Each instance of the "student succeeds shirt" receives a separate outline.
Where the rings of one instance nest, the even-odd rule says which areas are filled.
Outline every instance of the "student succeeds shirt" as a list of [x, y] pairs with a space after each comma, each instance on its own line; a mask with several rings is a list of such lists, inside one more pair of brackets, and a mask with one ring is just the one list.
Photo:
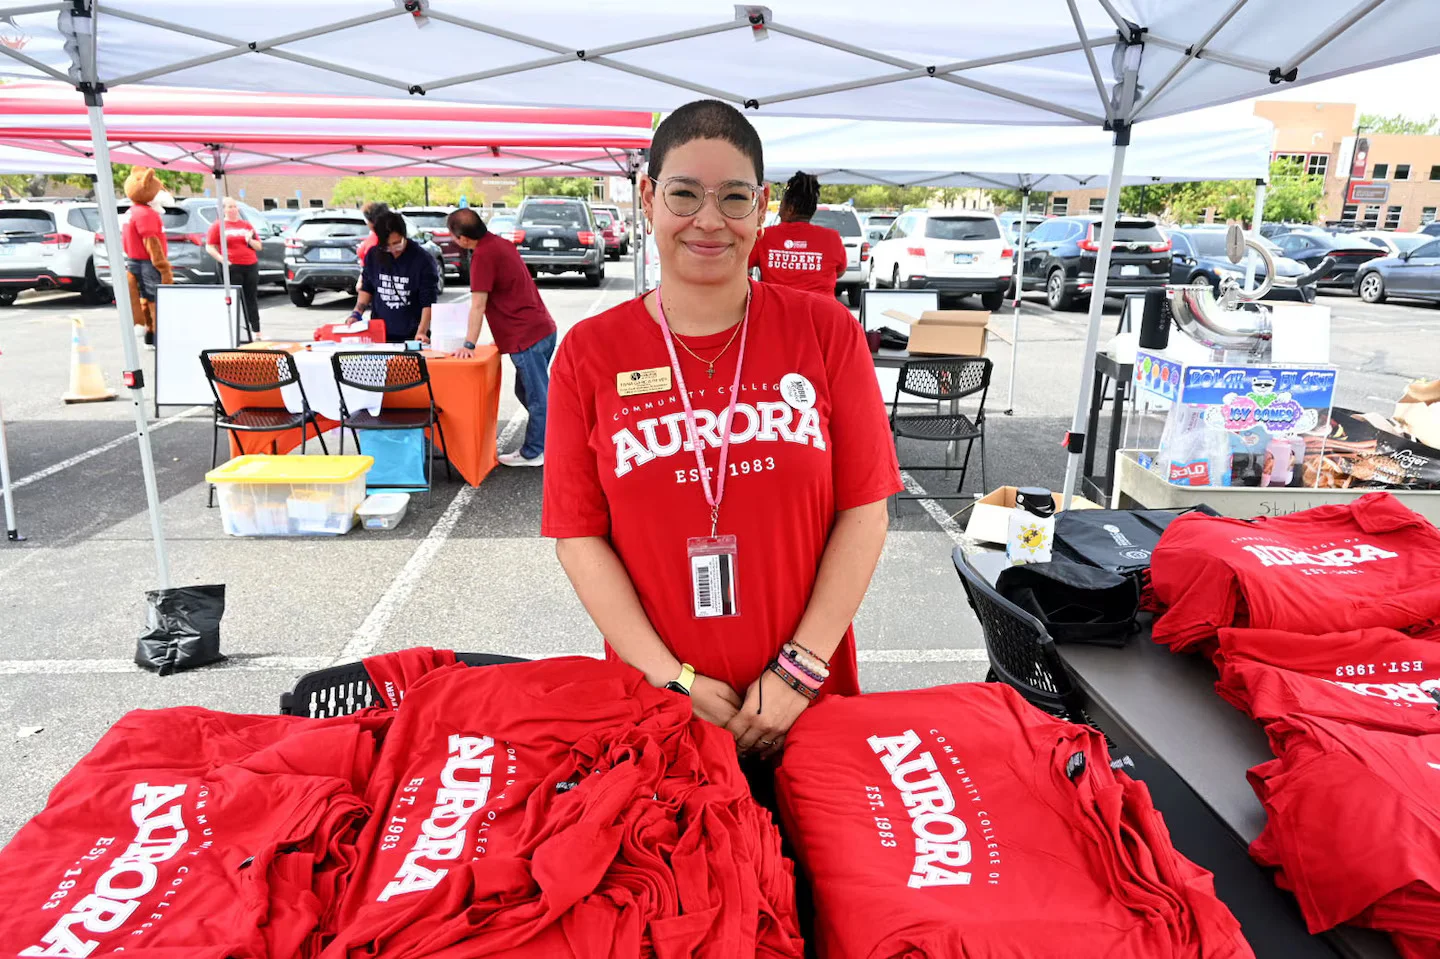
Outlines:
[[[838, 303], [759, 283], [753, 286], [747, 342], [717, 533], [737, 536], [738, 616], [697, 620], [692, 611], [687, 539], [710, 533], [710, 515], [693, 449], [686, 448], [685, 418], [661, 330], [639, 298], [582, 322], [561, 343], [551, 374], [542, 533], [552, 538], [607, 536], [630, 575], [649, 620], [677, 657], [742, 693], [791, 638], [808, 603], [836, 512], [882, 500], [902, 488], [893, 444], [869, 353], [856, 320]], [[696, 415], [708, 471], [718, 467], [721, 422], [729, 402], [739, 350], [738, 340], [714, 362], [714, 377], [677, 342], [676, 351]], [[858, 693], [853, 634], [848, 630], [833, 659], [827, 692]], [[684, 341], [707, 361], [725, 347], [734, 329]]]
[[836, 282], [846, 269], [848, 255], [838, 231], [806, 222], [787, 222], [768, 227], [752, 249], [749, 265], [760, 269], [760, 277], [763, 282], [779, 284], [833, 298]]

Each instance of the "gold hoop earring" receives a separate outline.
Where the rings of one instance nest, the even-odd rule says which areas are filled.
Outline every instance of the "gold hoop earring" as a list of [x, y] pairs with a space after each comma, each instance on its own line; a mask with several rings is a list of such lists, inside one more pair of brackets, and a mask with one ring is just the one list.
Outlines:
[[762, 224], [762, 226], [758, 228], [756, 237], [757, 241], [763, 238], [765, 232], [765, 228]]

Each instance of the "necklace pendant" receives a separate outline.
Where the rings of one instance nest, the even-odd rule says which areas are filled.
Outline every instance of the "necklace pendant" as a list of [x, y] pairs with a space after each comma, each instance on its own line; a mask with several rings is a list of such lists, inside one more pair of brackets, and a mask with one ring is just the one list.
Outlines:
[[707, 367], [707, 376], [712, 379], [714, 375], [714, 369], [713, 364]]

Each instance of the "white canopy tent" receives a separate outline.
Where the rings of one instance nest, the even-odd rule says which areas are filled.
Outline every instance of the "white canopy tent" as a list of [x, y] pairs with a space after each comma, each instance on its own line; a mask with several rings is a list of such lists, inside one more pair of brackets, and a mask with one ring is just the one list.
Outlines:
[[94, 161], [87, 157], [71, 155], [67, 156], [41, 149], [23, 146], [11, 146], [0, 144], [0, 174], [64, 174], [95, 175]]
[[[1019, 348], [1022, 257], [1031, 192], [1107, 187], [1114, 148], [1110, 136], [1096, 127], [1033, 127], [759, 117], [753, 121], [765, 145], [766, 179], [781, 181], [802, 170], [818, 176], [822, 182], [937, 187], [1005, 188], [1020, 191], [1022, 205], [1015, 263], [1015, 294], [1012, 306], [1012, 342], [1006, 414], [1013, 412]], [[1122, 183], [1129, 184], [1245, 179], [1257, 182], [1256, 219], [1251, 228], [1257, 231], [1274, 138], [1274, 125], [1255, 116], [1246, 105], [1232, 104], [1139, 125], [1133, 132]]]
[[[477, 6], [466, 0], [250, 0], [244, 3], [197, 3], [187, 0], [0, 0], [0, 13], [26, 41], [0, 46], [15, 76], [71, 81], [87, 99], [103, 211], [114, 211], [102, 100], [106, 91], [125, 84], [154, 82], [232, 90], [429, 96], [466, 102], [668, 110], [699, 96], [717, 97], [757, 113], [867, 119], [1105, 126], [1115, 137], [1092, 304], [1065, 485], [1067, 500], [1077, 478], [1119, 191], [1133, 123], [1263, 94], [1275, 85], [1305, 83], [1440, 52], [1440, 4], [1430, 0], [1310, 0], [1304, 6], [1247, 0], [1030, 0], [1020, 17], [1011, 6], [893, 0], [881, 7], [855, 0], [784, 0], [768, 7], [715, 0], [630, 0], [622, 6], [577, 0]], [[159, 520], [141, 390], [133, 389], [142, 455], [157, 534]], [[111, 221], [106, 230], [112, 261], [119, 262], [119, 231]], [[162, 585], [168, 580], [162, 540], [156, 535]], [[139, 367], [132, 340], [127, 340], [127, 364]], [[129, 326], [128, 304], [121, 303], [122, 323]]]

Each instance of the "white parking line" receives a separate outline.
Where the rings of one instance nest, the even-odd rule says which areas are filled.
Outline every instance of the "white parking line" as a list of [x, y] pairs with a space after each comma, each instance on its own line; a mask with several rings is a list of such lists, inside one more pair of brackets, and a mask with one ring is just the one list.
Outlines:
[[[19, 489], [54, 475], [64, 470], [126, 444], [139, 436], [138, 431], [131, 431], [123, 436], [64, 460], [13, 482], [12, 489]], [[148, 432], [153, 433], [183, 419], [206, 410], [206, 406], [194, 406], [179, 413], [151, 423]]]
[[[128, 659], [49, 659], [0, 661], [0, 676], [93, 675], [153, 675]], [[856, 656], [860, 663], [894, 665], [983, 663], [987, 661], [986, 650], [974, 648], [936, 648], [932, 649], [859, 649]], [[264, 672], [302, 674], [338, 663], [326, 657], [308, 657], [259, 655], [233, 657], [225, 662], [198, 671], [196, 675], [219, 670], [230, 672]], [[578, 651], [556, 651], [552, 649], [518, 649], [511, 647], [503, 650], [503, 654], [529, 659], [565, 656], [602, 658], [604, 653], [597, 649]]]
[[[937, 500], [926, 498], [916, 500], [925, 510], [939, 527], [967, 554], [974, 553], [980, 548], [979, 544], [967, 537], [954, 518]], [[902, 470], [901, 477], [908, 493], [923, 497], [928, 493], [910, 473]]]

